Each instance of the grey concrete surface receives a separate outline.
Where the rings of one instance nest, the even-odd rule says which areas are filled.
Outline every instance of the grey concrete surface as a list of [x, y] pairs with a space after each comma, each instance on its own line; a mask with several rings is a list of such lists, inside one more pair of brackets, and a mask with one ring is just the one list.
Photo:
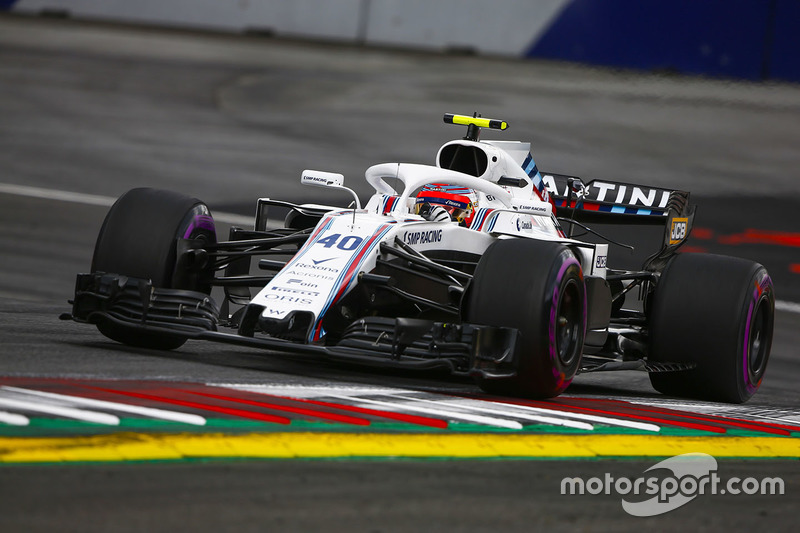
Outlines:
[[667, 514], [646, 518], [631, 517], [621, 509], [621, 495], [561, 495], [560, 486], [563, 476], [637, 478], [654, 463], [647, 461], [408, 461], [389, 463], [370, 461], [242, 462], [233, 463], [90, 465], [0, 468], [0, 484], [14, 487], [17, 498], [0, 498], [0, 524], [5, 532], [73, 531], [89, 532], [194, 531], [291, 532], [315, 531], [350, 532], [450, 531], [457, 532], [482, 531], [626, 532], [691, 530], [701, 532], [736, 531], [794, 531], [797, 495], [800, 485], [800, 461], [720, 462], [718, 466], [721, 479], [776, 476], [784, 478], [785, 495], [703, 495]]

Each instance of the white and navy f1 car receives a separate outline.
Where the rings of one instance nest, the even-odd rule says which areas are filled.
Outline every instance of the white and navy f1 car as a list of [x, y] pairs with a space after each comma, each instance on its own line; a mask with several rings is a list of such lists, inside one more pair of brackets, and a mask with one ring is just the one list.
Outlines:
[[[300, 179], [304, 184], [352, 193], [354, 202], [347, 208], [259, 199], [253, 229], [231, 228], [228, 242], [219, 242], [210, 210], [198, 199], [163, 190], [135, 189], [123, 195], [110, 209], [97, 240], [90, 274], [78, 274], [71, 319], [95, 324], [106, 337], [133, 346], [172, 350], [190, 339], [209, 340], [390, 368], [443, 369], [474, 377], [482, 389], [495, 394], [552, 397], [564, 391], [578, 372], [613, 370], [647, 370], [654, 388], [667, 394], [743, 403], [761, 384], [769, 356], [774, 318], [773, 284], [764, 267], [751, 261], [716, 255], [677, 252], [691, 231], [694, 212], [686, 192], [597, 180], [586, 183], [577, 178], [540, 172], [531, 156], [529, 142], [479, 141], [480, 128], [507, 129], [504, 121], [447, 114], [444, 122], [467, 126], [467, 137], [444, 144], [437, 153], [435, 166], [400, 163], [381, 163], [366, 169], [366, 181], [376, 190], [364, 207], [340, 174], [306, 170]], [[608, 249], [618, 243], [596, 236], [589, 242], [572, 237], [576, 228], [585, 235], [592, 222], [663, 226], [655, 251], [637, 270], [615, 268]], [[214, 287], [222, 295], [220, 306], [210, 297]]]

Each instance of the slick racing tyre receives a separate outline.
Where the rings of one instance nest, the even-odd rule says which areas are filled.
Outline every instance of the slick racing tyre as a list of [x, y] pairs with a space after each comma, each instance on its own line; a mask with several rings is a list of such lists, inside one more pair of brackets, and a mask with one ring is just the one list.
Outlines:
[[748, 400], [758, 390], [768, 362], [773, 332], [775, 302], [773, 284], [763, 265], [744, 259], [708, 254], [679, 254], [671, 260], [663, 272], [653, 295], [650, 323], [650, 346], [649, 359], [656, 362], [694, 363], [696, 368], [684, 371], [650, 373], [650, 380], [656, 390], [669, 395], [738, 403]]
[[[118, 199], [108, 212], [97, 239], [92, 262], [92, 272], [102, 272], [149, 280], [155, 288], [185, 289], [210, 294], [210, 287], [197, 281], [195, 277], [180, 276], [176, 269], [178, 239], [198, 239], [207, 243], [216, 243], [216, 236], [214, 223], [207, 206], [197, 199], [168, 191], [146, 188], [129, 190]], [[173, 349], [182, 345], [186, 339], [159, 333], [146, 332], [131, 326], [122, 325], [108, 321], [100, 321], [96, 326], [107, 337], [127, 345], [158, 349]]]
[[562, 244], [528, 239], [506, 239], [492, 244], [481, 258], [466, 296], [463, 312], [465, 322], [491, 326], [516, 328], [519, 332], [514, 355], [517, 374], [511, 377], [477, 376], [477, 382], [483, 390], [495, 394], [542, 398], [555, 397], [565, 390], [572, 380], [579, 367], [586, 330], [586, 292], [580, 264], [572, 252]]

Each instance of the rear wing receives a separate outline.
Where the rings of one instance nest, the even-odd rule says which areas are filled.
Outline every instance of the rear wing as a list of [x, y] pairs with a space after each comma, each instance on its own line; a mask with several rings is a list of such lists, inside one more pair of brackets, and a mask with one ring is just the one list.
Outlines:
[[576, 209], [574, 218], [579, 221], [596, 219], [595, 214], [607, 221], [607, 216], [619, 215], [626, 217], [620, 221], [634, 222], [633, 217], [639, 218], [639, 223], [665, 223], [671, 209], [678, 214], [688, 214], [689, 192], [604, 180], [593, 180], [585, 183], [582, 195], [575, 192], [570, 196], [569, 185], [571, 180], [578, 182], [579, 178], [560, 174], [542, 173], [544, 183], [554, 200], [560, 216], [570, 216], [567, 210]]
[[578, 177], [542, 172], [542, 180], [550, 193], [560, 218], [571, 219], [581, 223], [656, 224], [665, 226], [664, 244], [660, 255], [669, 256], [689, 237], [696, 207], [689, 203], [689, 192], [604, 180], [594, 180], [584, 183]]

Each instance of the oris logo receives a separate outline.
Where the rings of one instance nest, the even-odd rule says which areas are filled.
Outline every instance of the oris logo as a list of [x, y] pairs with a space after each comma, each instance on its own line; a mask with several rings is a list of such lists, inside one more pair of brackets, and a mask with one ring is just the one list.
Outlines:
[[671, 224], [669, 243], [670, 245], [678, 243], [682, 241], [686, 236], [688, 228], [688, 218], [673, 218]]

